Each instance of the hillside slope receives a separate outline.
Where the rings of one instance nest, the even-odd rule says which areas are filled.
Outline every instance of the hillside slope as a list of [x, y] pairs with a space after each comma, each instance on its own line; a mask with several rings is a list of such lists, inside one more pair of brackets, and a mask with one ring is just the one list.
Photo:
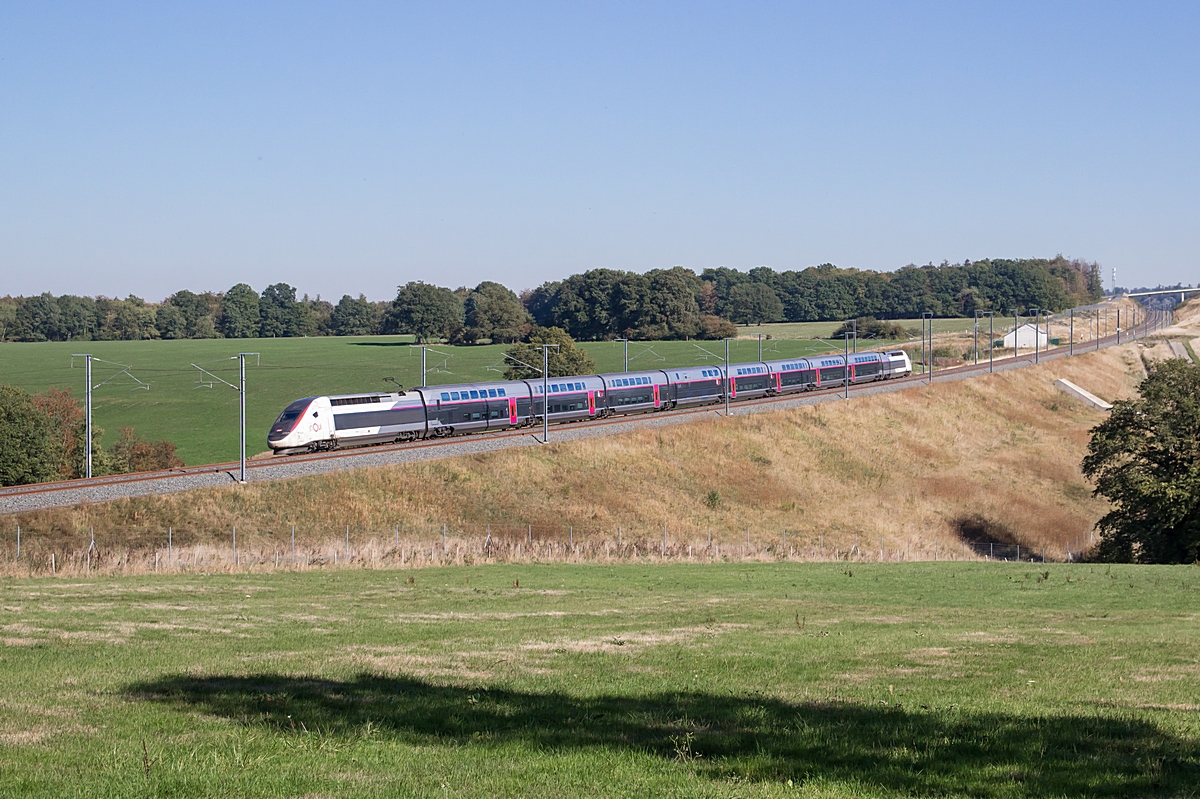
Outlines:
[[661, 540], [664, 524], [672, 542], [704, 544], [709, 526], [717, 542], [768, 541], [787, 533], [789, 545], [847, 549], [856, 540], [864, 547], [927, 553], [936, 545], [958, 548], [963, 527], [1055, 553], [1086, 539], [1106, 505], [1093, 497], [1078, 468], [1092, 427], [1104, 417], [1054, 389], [1053, 380], [1064, 376], [1106, 399], [1130, 397], [1144, 373], [1136, 344], [1006, 373], [808, 408], [726, 419], [717, 417], [678, 427], [431, 462], [26, 514], [5, 520], [65, 545], [85, 545], [89, 526], [111, 543], [158, 540], [167, 526], [174, 526], [176, 542], [223, 541], [235, 525], [241, 542], [268, 535], [275, 539], [293, 523], [307, 541], [340, 539], [349, 525], [357, 536], [373, 531], [384, 537], [398, 524], [406, 535], [440, 533], [443, 523], [454, 533], [478, 536], [491, 523], [495, 535], [524, 536], [528, 524], [540, 536], [561, 536], [613, 538], [619, 525], [626, 539]]

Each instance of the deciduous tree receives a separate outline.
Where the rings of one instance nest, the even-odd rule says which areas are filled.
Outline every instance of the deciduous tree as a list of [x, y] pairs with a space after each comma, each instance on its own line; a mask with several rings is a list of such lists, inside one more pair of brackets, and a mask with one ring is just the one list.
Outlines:
[[1096, 524], [1102, 537], [1096, 554], [1102, 560], [1150, 563], [1188, 563], [1200, 560], [1200, 367], [1175, 358], [1155, 364], [1139, 388], [1139, 398], [1115, 402], [1110, 417], [1093, 430], [1088, 452], [1082, 464], [1083, 473], [1095, 482], [1095, 493], [1110, 500], [1113, 509]]
[[3, 444], [0, 448], [0, 485], [10, 486], [44, 481], [55, 478], [55, 444], [50, 435], [48, 418], [34, 404], [27, 392], [14, 386], [0, 385], [0, 440]]
[[400, 287], [386, 318], [386, 328], [388, 332], [402, 332], [411, 333], [421, 342], [442, 338], [452, 338], [463, 325], [463, 309], [461, 300], [450, 290], [418, 281], [414, 281]]
[[259, 295], [247, 284], [239, 283], [229, 289], [221, 299], [219, 326], [220, 332], [227, 338], [250, 338], [256, 336], [260, 326]]
[[528, 332], [528, 314], [516, 294], [499, 283], [485, 281], [477, 286], [468, 296], [465, 303], [465, 339], [472, 342], [488, 339], [495, 343], [508, 343], [517, 341]]
[[536, 327], [531, 331], [528, 343], [518, 343], [506, 351], [508, 367], [504, 376], [509, 380], [526, 379], [538, 379], [542, 377], [543, 354], [541, 344], [559, 345], [548, 350], [548, 377], [583, 375], [594, 373], [596, 368], [593, 359], [583, 350], [577, 347], [573, 338], [561, 328], [553, 327], [546, 328]]

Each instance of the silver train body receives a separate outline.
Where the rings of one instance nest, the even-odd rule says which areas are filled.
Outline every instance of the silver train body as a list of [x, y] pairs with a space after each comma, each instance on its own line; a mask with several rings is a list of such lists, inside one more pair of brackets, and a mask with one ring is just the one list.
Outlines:
[[[726, 389], [731, 401], [793, 393], [844, 384], [847, 365], [843, 354], [814, 357], [729, 365], [728, 376], [722, 365], [623, 373], [552, 378], [548, 382], [548, 395], [543, 393], [543, 380], [524, 380], [421, 387], [402, 392], [307, 397], [289, 404], [269, 430], [268, 445], [276, 454], [327, 451], [344, 447], [409, 441], [482, 431], [510, 429], [540, 424], [545, 412], [550, 422], [569, 422], [724, 402]], [[898, 351], [857, 353], [849, 355], [849, 380], [855, 384], [909, 375], [913, 367], [906, 353]]]

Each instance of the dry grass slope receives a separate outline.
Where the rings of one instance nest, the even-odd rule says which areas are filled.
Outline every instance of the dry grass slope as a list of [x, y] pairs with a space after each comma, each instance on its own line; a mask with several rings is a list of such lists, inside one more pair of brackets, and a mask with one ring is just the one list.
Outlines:
[[240, 541], [252, 544], [256, 535], [276, 537], [291, 525], [336, 542], [346, 524], [357, 530], [423, 530], [480, 531], [488, 523], [497, 531], [574, 527], [576, 540], [613, 535], [619, 525], [627, 538], [660, 539], [665, 524], [674, 542], [703, 544], [709, 526], [719, 542], [741, 542], [747, 528], [755, 541], [777, 541], [784, 530], [790, 545], [847, 549], [857, 536], [861, 546], [928, 554], [936, 544], [958, 550], [960, 524], [967, 519], [1008, 533], [1020, 544], [1061, 556], [1064, 547], [1086, 537], [1106, 506], [1092, 495], [1078, 468], [1091, 429], [1103, 416], [1055, 390], [1053, 380], [1064, 376], [1107, 400], [1130, 397], [1144, 372], [1135, 344], [1018, 371], [821, 406], [729, 419], [717, 418], [667, 429], [410, 465], [26, 514], [5, 521], [70, 545], [86, 544], [86, 529], [119, 530], [130, 541], [159, 541], [170, 524], [180, 540], [219, 542], [236, 525]]

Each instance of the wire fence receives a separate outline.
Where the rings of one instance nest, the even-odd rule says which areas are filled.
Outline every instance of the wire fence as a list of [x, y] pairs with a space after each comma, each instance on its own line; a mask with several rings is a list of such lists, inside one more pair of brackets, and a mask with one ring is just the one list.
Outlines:
[[1034, 547], [986, 542], [875, 538], [843, 533], [834, 535], [741, 529], [600, 528], [569, 525], [394, 525], [389, 529], [344, 526], [340, 529], [305, 529], [288, 525], [265, 530], [178, 528], [151, 530], [139, 528], [75, 531], [17, 529], [4, 534], [0, 571], [9, 576], [51, 575], [76, 577], [94, 575], [356, 568], [408, 568], [489, 563], [615, 562], [819, 562], [896, 563], [926, 561], [1077, 562], [1084, 558], [1077, 546]]

